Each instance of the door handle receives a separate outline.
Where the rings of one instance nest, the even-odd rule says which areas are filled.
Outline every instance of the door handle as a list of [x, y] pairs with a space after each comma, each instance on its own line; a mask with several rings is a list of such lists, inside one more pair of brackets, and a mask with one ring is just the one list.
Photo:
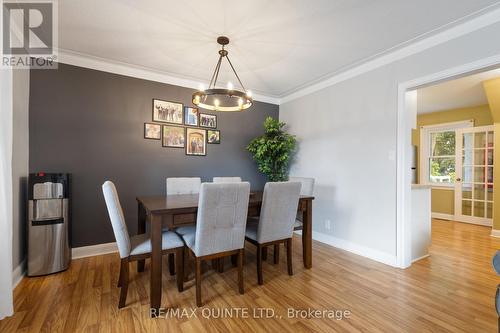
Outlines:
[[456, 181], [459, 182], [461, 181], [461, 178], [456, 178]]

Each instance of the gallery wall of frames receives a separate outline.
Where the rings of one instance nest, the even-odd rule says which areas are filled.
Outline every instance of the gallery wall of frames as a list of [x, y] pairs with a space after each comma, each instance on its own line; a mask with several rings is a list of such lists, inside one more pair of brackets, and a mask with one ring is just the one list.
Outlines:
[[201, 113], [197, 107], [185, 106], [181, 103], [157, 99], [153, 99], [152, 106], [152, 122], [144, 123], [144, 139], [160, 140], [163, 148], [178, 148], [185, 149], [186, 155], [195, 156], [206, 156], [207, 152], [207, 144], [220, 144], [220, 130], [217, 130], [217, 116], [212, 114]]

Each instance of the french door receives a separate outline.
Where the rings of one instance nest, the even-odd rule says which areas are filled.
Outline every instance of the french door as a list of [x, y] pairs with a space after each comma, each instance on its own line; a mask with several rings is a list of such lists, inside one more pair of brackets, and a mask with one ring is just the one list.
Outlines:
[[493, 167], [494, 137], [493, 126], [476, 127], [466, 128], [456, 130], [456, 171], [455, 194], [455, 218], [459, 221], [491, 226], [492, 225], [493, 203]]

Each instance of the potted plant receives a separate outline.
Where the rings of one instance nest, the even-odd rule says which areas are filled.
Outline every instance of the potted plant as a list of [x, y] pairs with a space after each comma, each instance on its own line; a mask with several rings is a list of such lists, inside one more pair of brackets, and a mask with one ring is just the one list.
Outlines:
[[252, 140], [247, 147], [247, 150], [252, 153], [253, 157], [257, 164], [259, 171], [266, 175], [269, 181], [284, 181], [288, 180], [288, 173], [289, 163], [296, 146], [296, 140], [295, 136], [287, 133], [284, 129], [286, 124], [270, 117], [267, 117], [264, 122], [265, 134]]

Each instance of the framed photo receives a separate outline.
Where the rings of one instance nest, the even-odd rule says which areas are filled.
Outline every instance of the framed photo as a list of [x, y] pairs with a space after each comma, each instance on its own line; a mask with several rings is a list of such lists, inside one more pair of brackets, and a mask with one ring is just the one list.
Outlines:
[[199, 126], [199, 112], [198, 108], [189, 107], [185, 106], [184, 109], [184, 118], [185, 116], [184, 123], [186, 125], [195, 126]]
[[187, 139], [186, 146], [186, 155], [206, 156], [206, 147], [207, 143], [206, 134], [206, 130], [202, 129], [194, 128], [186, 128], [186, 135]]
[[157, 124], [149, 123], [145, 123], [144, 126], [144, 137], [145, 139], [149, 139], [160, 140], [161, 138], [161, 125]]
[[175, 126], [170, 126], [164, 125], [163, 128], [162, 147], [185, 148], [185, 131], [183, 127]]
[[217, 116], [215, 115], [199, 113], [199, 122], [201, 127], [216, 128], [217, 128]]
[[183, 104], [181, 103], [172, 102], [155, 99], [153, 99], [153, 122], [160, 122], [178, 124], [183, 124]]
[[220, 144], [220, 131], [218, 130], [207, 130], [207, 143], [210, 144]]

